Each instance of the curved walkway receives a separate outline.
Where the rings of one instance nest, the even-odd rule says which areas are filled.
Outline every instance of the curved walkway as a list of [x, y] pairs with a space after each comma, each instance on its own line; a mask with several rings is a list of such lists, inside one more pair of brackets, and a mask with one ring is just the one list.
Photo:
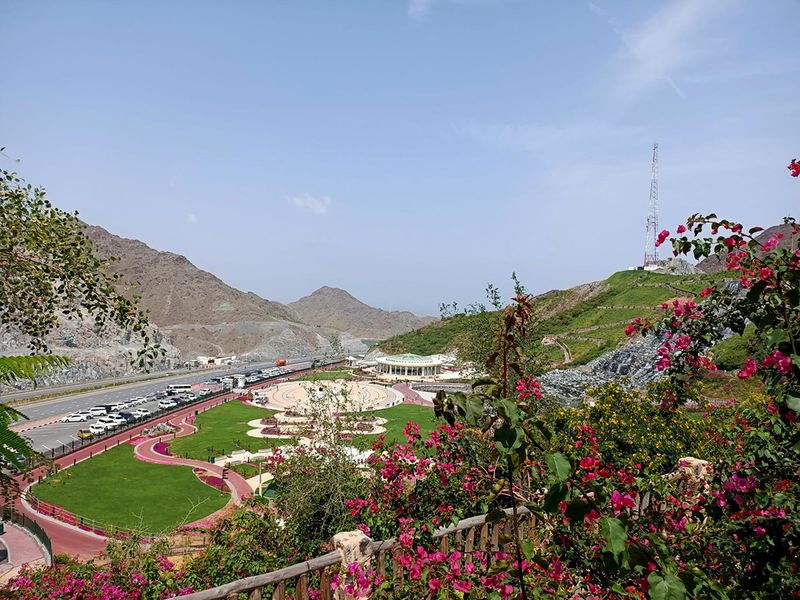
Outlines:
[[[64, 553], [86, 559], [98, 557], [104, 550], [108, 539], [57, 520], [36, 511], [28, 504], [18, 497], [14, 504], [16, 510], [37, 521], [51, 539], [53, 553]], [[179, 410], [147, 422], [108, 438], [86, 446], [53, 461], [56, 467], [60, 469], [67, 468], [106, 450], [131, 441], [141, 436], [143, 430], [151, 428], [160, 423], [177, 421], [181, 435], [190, 435], [187, 424], [180, 425], [183, 420], [197, 411], [207, 410], [235, 398], [237, 394], [229, 393]], [[160, 455], [153, 451], [152, 447], [158, 440], [141, 449], [141, 460], [163, 464], [183, 464], [187, 466], [199, 466], [221, 477], [221, 467], [201, 461], [193, 461]], [[229, 470], [227, 477], [228, 485], [232, 491], [231, 502], [239, 503], [242, 498], [252, 495], [252, 490], [241, 476]], [[16, 478], [21, 490], [25, 490], [33, 483], [49, 475], [47, 467], [40, 467]], [[302, 376], [305, 372], [300, 372], [275, 380], [266, 381], [254, 386], [248, 386], [248, 390], [258, 389]], [[209, 520], [228, 508], [230, 502], [226, 507], [196, 522], [200, 526], [209, 525]], [[160, 436], [165, 439], [171, 436]]]
[[8, 562], [0, 564], [0, 586], [16, 576], [21, 568], [26, 565], [36, 566], [48, 564], [48, 560], [37, 540], [26, 530], [11, 523], [5, 523], [5, 532], [0, 538], [0, 544], [8, 550]]
[[[177, 428], [176, 433], [153, 438], [149, 438], [137, 444], [134, 448], [134, 454], [136, 458], [145, 462], [167, 465], [201, 468], [212, 473], [217, 476], [222, 477], [224, 467], [199, 460], [187, 459], [176, 456], [169, 456], [158, 453], [154, 448], [156, 444], [192, 434], [198, 430], [195, 426], [186, 422], [186, 416], [166, 421], [170, 425]], [[228, 470], [225, 481], [231, 492], [231, 503], [239, 504], [241, 500], [252, 495], [252, 490], [243, 477], [234, 471]], [[227, 506], [199, 521], [203, 522], [207, 521], [227, 508]]]

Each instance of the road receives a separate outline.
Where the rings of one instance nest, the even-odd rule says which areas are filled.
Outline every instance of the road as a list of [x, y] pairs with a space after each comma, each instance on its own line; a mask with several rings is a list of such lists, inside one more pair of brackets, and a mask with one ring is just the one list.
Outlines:
[[[86, 428], [97, 419], [93, 418], [85, 422], [64, 423], [59, 420], [68, 414], [102, 404], [111, 404], [140, 396], [145, 396], [164, 389], [169, 384], [193, 384], [193, 392], [205, 386], [214, 391], [220, 390], [219, 386], [207, 385], [202, 384], [209, 378], [225, 373], [231, 374], [274, 366], [274, 363], [250, 363], [233, 366], [225, 370], [204, 371], [180, 376], [127, 384], [103, 389], [68, 395], [61, 397], [32, 403], [19, 408], [30, 419], [14, 425], [20, 434], [29, 439], [34, 449], [45, 453], [51, 449], [78, 439], [76, 435], [79, 429]], [[288, 359], [286, 367], [295, 370], [311, 367], [311, 359], [307, 358]], [[137, 406], [155, 412], [157, 405], [157, 400]]]

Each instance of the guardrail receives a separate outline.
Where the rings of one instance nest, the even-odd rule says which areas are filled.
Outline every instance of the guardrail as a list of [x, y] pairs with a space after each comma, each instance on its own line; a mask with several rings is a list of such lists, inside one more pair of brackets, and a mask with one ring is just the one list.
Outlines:
[[[345, 567], [342, 551], [336, 551], [270, 573], [253, 576], [210, 589], [182, 596], [183, 600], [219, 600], [237, 598], [239, 594], [248, 594], [248, 600], [260, 600], [270, 598], [274, 600], [309, 600], [312, 596], [321, 600], [330, 600], [334, 597], [331, 582], [333, 567]], [[474, 557], [478, 550], [486, 555], [486, 571], [490, 568], [496, 552], [502, 549], [507, 552], [512, 552], [512, 543], [507, 541], [513, 530], [513, 520], [516, 515], [519, 534], [522, 539], [535, 536], [537, 518], [525, 507], [515, 509], [505, 509], [506, 517], [499, 522], [488, 523], [486, 514], [464, 519], [453, 525], [437, 529], [433, 537], [440, 539], [440, 550], [445, 553], [456, 551], [463, 553], [458, 563], [465, 564], [471, 563], [476, 570], [483, 569], [482, 562]], [[397, 544], [395, 538], [383, 541], [373, 541], [363, 551], [365, 555], [375, 559], [374, 567], [376, 574], [388, 580], [398, 592], [402, 591], [406, 570], [399, 562], [392, 561], [391, 551]]]
[[53, 557], [51, 540], [44, 530], [35, 520], [30, 518], [23, 514], [17, 512], [8, 506], [2, 509], [2, 520], [19, 525], [27, 530], [38, 539], [46, 551], [46, 556], [48, 564], [52, 564]]

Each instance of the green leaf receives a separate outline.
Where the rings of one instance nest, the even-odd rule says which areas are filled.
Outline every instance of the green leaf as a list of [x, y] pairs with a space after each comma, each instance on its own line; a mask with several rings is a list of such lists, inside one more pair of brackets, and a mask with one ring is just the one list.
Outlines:
[[555, 480], [561, 482], [566, 481], [571, 471], [571, 466], [569, 461], [562, 453], [552, 453], [546, 455], [546, 463], [548, 471]]
[[603, 517], [598, 520], [601, 534], [606, 541], [606, 550], [612, 553], [616, 561], [620, 562], [627, 549], [627, 534], [626, 530], [620, 521], [615, 518]]
[[578, 522], [582, 522], [584, 518], [592, 509], [590, 505], [586, 501], [579, 499], [573, 500], [567, 503], [565, 514], [571, 521]]
[[504, 510], [497, 508], [489, 512], [486, 516], [486, 523], [498, 523], [504, 520], [507, 516]]
[[648, 575], [649, 591], [649, 595], [652, 600], [685, 600], [687, 596], [685, 587], [682, 581], [676, 575], [667, 575], [663, 577], [655, 572]]
[[518, 407], [514, 403], [509, 400], [502, 400], [496, 403], [496, 409], [498, 414], [510, 425], [514, 426], [519, 422], [520, 414]]
[[520, 439], [516, 428], [507, 426], [502, 426], [495, 430], [494, 441], [498, 444], [500, 448], [506, 452], [510, 451], [520, 443]]
[[800, 398], [793, 396], [786, 396], [786, 403], [788, 408], [797, 413], [800, 413]]
[[530, 560], [534, 553], [536, 549], [536, 545], [532, 539], [523, 539], [520, 544], [520, 548], [522, 552], [526, 559]]
[[550, 487], [545, 495], [543, 506], [544, 510], [550, 513], [555, 513], [559, 511], [560, 502], [566, 499], [568, 491], [568, 488], [562, 483], [556, 483]]

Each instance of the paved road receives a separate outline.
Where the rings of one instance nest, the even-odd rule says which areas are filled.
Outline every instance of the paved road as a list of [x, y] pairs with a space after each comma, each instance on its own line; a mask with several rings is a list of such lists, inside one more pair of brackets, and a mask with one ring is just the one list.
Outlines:
[[[79, 429], [86, 428], [97, 419], [76, 423], [64, 423], [59, 420], [68, 414], [102, 404], [111, 404], [140, 396], [145, 396], [164, 389], [167, 384], [187, 383], [193, 385], [193, 392], [205, 386], [214, 391], [220, 390], [219, 386], [207, 385], [203, 384], [208, 378], [214, 376], [209, 370], [173, 378], [133, 383], [100, 390], [86, 392], [38, 402], [24, 406], [21, 411], [30, 419], [17, 424], [22, 427], [21, 434], [30, 440], [34, 449], [45, 453], [51, 449], [77, 440], [76, 435]], [[222, 372], [235, 373], [274, 366], [274, 363], [254, 363], [236, 366]], [[312, 363], [306, 357], [287, 361], [287, 368], [294, 370], [310, 367]], [[157, 408], [157, 400], [134, 407], [147, 409], [153, 413]]]

